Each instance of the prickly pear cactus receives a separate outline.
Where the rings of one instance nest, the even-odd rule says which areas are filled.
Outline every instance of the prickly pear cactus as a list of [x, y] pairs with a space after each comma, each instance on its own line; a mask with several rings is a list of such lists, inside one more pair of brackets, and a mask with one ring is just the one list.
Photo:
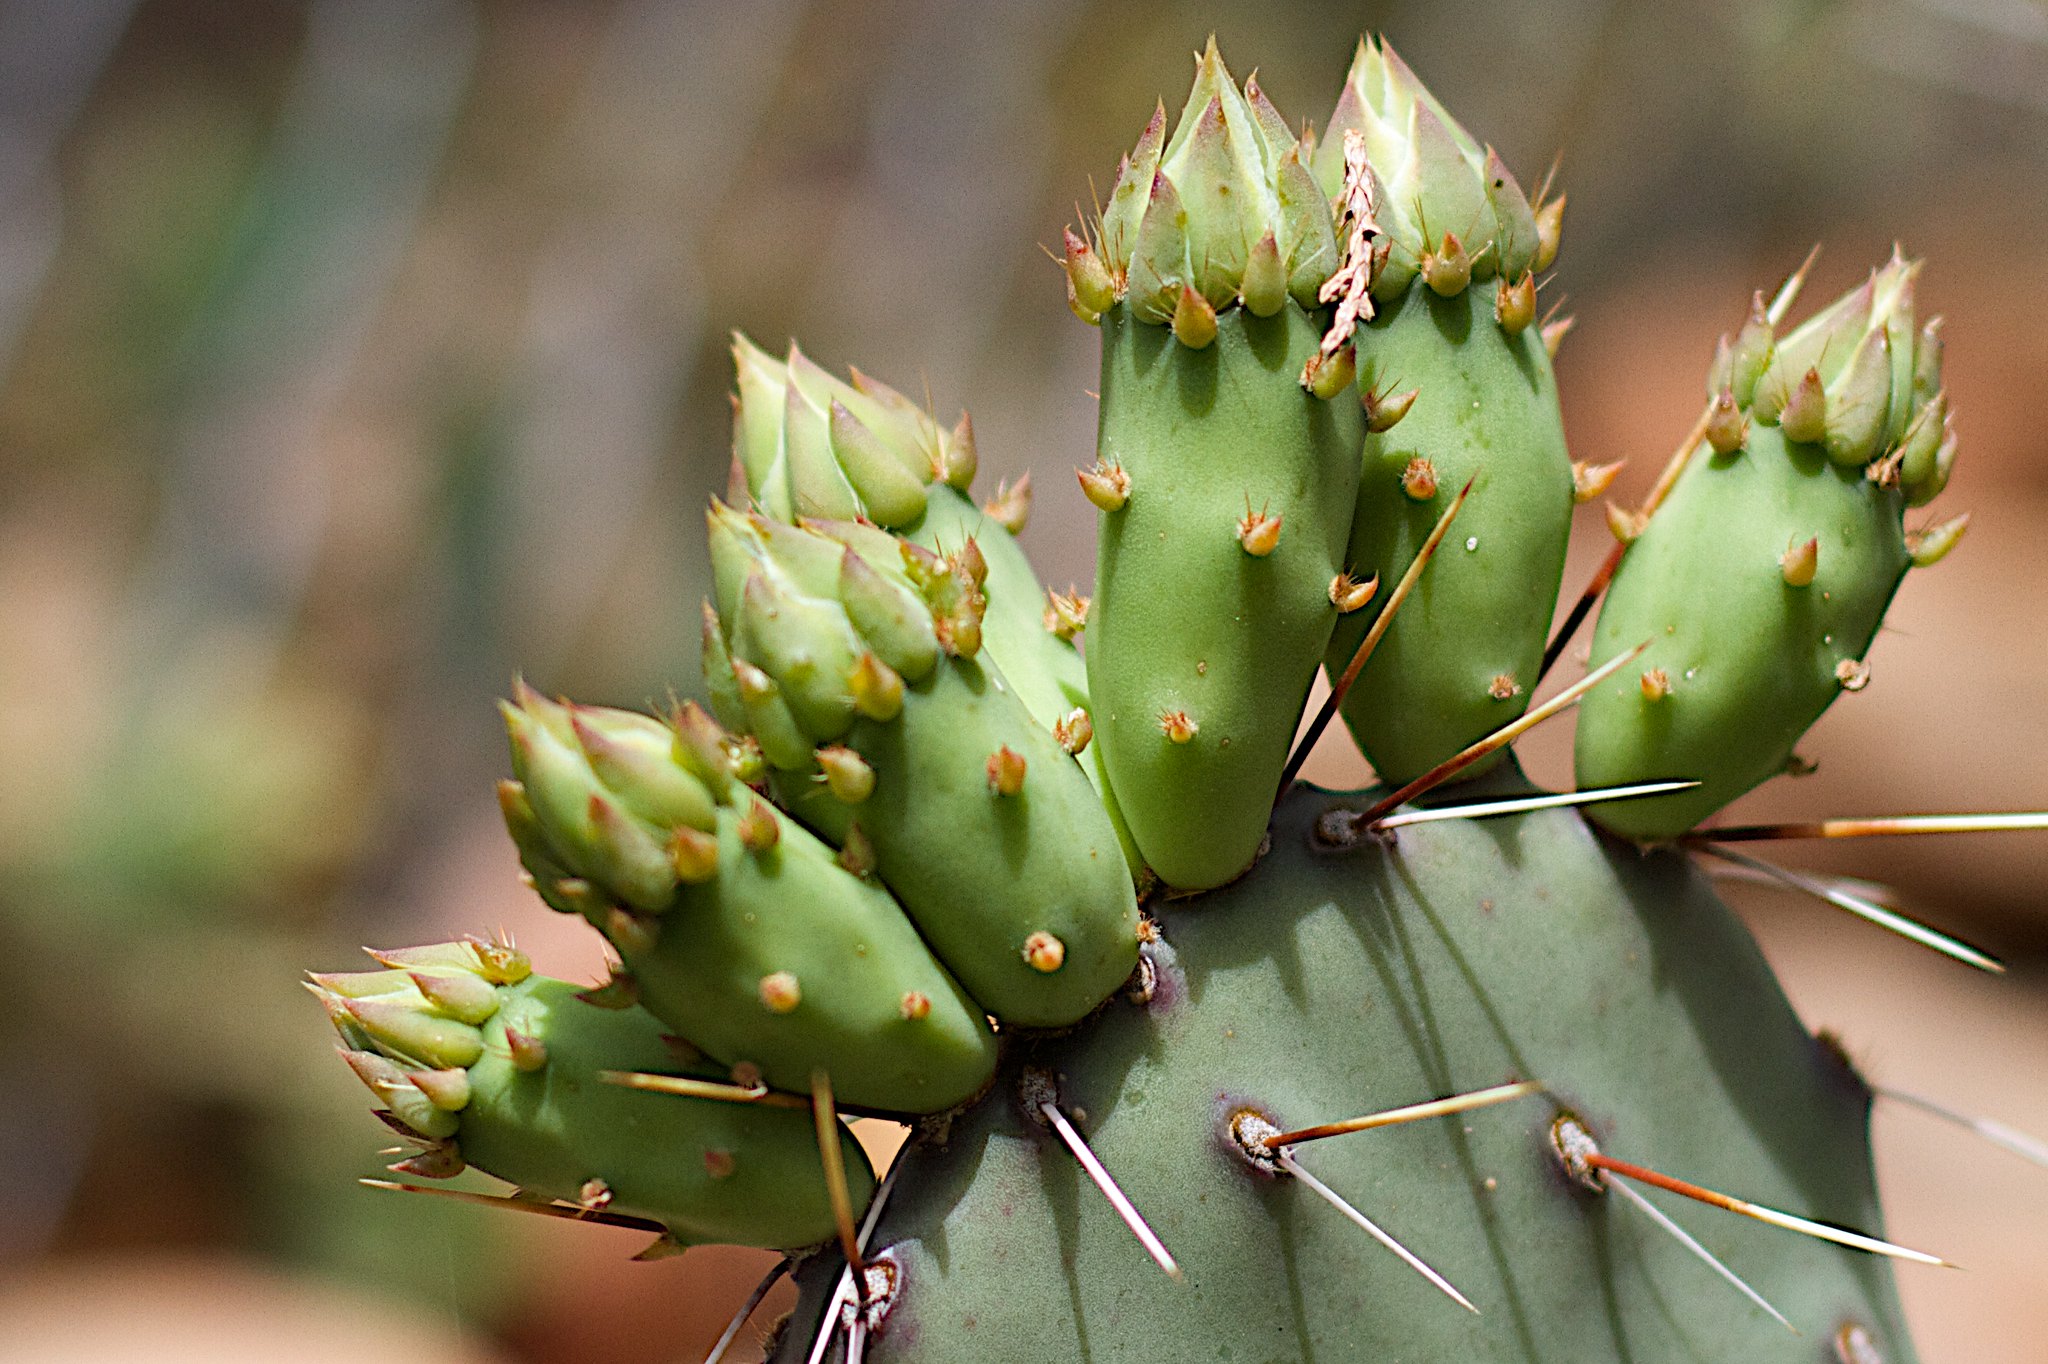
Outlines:
[[[802, 1291], [772, 1350], [783, 1361], [1349, 1360], [1912, 1360], [1890, 1263], [1943, 1263], [1883, 1237], [1866, 1129], [1874, 1093], [1832, 1042], [1809, 1035], [1691, 853], [1739, 859], [1977, 966], [1995, 962], [1899, 916], [1726, 847], [1785, 834], [1908, 831], [1913, 819], [1717, 830], [1701, 822], [1777, 770], [1836, 695], [1863, 686], [1865, 651], [1903, 574], [1954, 546], [1961, 518], [1907, 532], [1904, 515], [1941, 491], [1954, 457], [1937, 330], [1915, 319], [1914, 265], [1901, 259], [1789, 330], [1799, 275], [1722, 344], [1700, 422], [1641, 512], [1621, 512], [1588, 674], [1537, 705], [1572, 508], [1604, 480], [1566, 453], [1537, 288], [1556, 256], [1562, 197], [1531, 199], [1382, 41], [1361, 44], [1320, 145], [1228, 72], [1212, 41], [1172, 129], [1162, 105], [1123, 162], [1101, 218], [1064, 235], [1068, 304], [1102, 339], [1099, 449], [1078, 474], [1102, 521], [1094, 598], [1044, 592], [1019, 549], [1028, 482], [973, 502], [974, 440], [856, 370], [850, 383], [737, 338], [733, 481], [707, 517], [715, 584], [704, 610], [703, 697], [660, 717], [550, 700], [519, 682], [503, 710], [512, 763], [499, 803], [531, 889], [605, 935], [619, 964], [595, 989], [541, 978], [510, 945], [479, 940], [376, 954], [379, 971], [312, 976], [352, 1067], [411, 1146], [394, 1187], [481, 1170], [516, 1191], [442, 1190], [513, 1209], [642, 1227], [657, 1254], [712, 1240], [784, 1249]], [[1342, 794], [1289, 783], [1316, 668], [1387, 787]], [[1543, 793], [1522, 779], [1509, 744], [1583, 697], [1575, 793]], [[849, 1112], [906, 1122], [910, 1140], [881, 1184], [842, 1122]]]

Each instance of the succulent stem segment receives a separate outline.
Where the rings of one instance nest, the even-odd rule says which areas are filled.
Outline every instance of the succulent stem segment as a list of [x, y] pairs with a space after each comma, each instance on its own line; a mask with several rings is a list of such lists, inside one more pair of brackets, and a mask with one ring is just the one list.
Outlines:
[[[1341, 272], [1359, 306], [1356, 332], [1346, 331], [1344, 310], [1324, 347], [1347, 338], [1356, 345], [1360, 394], [1372, 411], [1346, 559], [1356, 573], [1391, 576], [1411, 561], [1438, 521], [1449, 489], [1474, 485], [1460, 524], [1464, 550], [1443, 554], [1343, 700], [1344, 720], [1383, 780], [1405, 783], [1515, 716], [1527, 703], [1526, 689], [1495, 685], [1495, 679], [1538, 676], [1547, 622], [1561, 582], [1575, 486], [1544, 336], [1531, 325], [1541, 248], [1537, 215], [1499, 158], [1460, 128], [1385, 42], [1362, 42], [1314, 162], [1321, 185], [1340, 205], [1369, 204], [1374, 231], [1353, 234]], [[1368, 621], [1340, 620], [1324, 660], [1333, 680], [1353, 657]], [[1406, 391], [1397, 414], [1377, 395]]]
[[[382, 971], [314, 976], [312, 983], [344, 1041], [344, 1058], [384, 1104], [389, 1120], [419, 1142], [423, 1152], [393, 1167], [400, 1172], [447, 1178], [469, 1165], [518, 1186], [532, 1211], [655, 1230], [670, 1249], [706, 1240], [792, 1249], [830, 1235], [833, 1205], [817, 1172], [817, 1147], [809, 1118], [775, 1108], [641, 1094], [596, 1081], [604, 1066], [674, 1069], [665, 1025], [638, 1009], [606, 1010], [581, 1001], [576, 985], [534, 975], [522, 953], [490, 944], [462, 941], [380, 955]], [[833, 1118], [830, 1131], [847, 1175], [847, 1198], [865, 1206], [874, 1188], [872, 1172], [850, 1133]], [[545, 1062], [521, 1066], [510, 1039], [514, 1032], [545, 1044]]]
[[1364, 424], [1357, 403], [1323, 396], [1349, 387], [1348, 357], [1322, 357], [1317, 292], [1337, 259], [1328, 205], [1303, 162], [1306, 151], [1256, 86], [1235, 87], [1213, 44], [1199, 57], [1193, 91], [1170, 139], [1162, 107], [1123, 166], [1099, 226], [1100, 253], [1116, 286], [1116, 302], [1098, 313], [1103, 350], [1097, 473], [1089, 495], [1102, 510], [1098, 572], [1086, 658], [1096, 743], [1141, 856], [1165, 883], [1189, 891], [1236, 877], [1254, 858], [1314, 671], [1340, 613], [1364, 592], [1347, 588], [1336, 601], [1330, 584], [1350, 582], [1345, 550]]
[[1702, 784], [1684, 793], [1602, 807], [1599, 822], [1639, 841], [1676, 837], [1756, 784], [1782, 771], [1797, 741], [1842, 691], [1860, 689], [1868, 675], [1864, 658], [1910, 561], [1902, 513], [1933, 498], [1946, 482], [1954, 451], [1936, 331], [1915, 324], [1913, 295], [1918, 266], [1896, 255], [1862, 285], [1780, 337], [1760, 299], [1737, 339], [1724, 345], [1708, 383], [1711, 393], [1728, 395], [1750, 422], [1745, 444], [1724, 454], [1702, 444], [1619, 564], [1595, 629], [1596, 654], [1646, 634], [1655, 638], [1646, 662], [1669, 678], [1669, 695], [1651, 702], [1632, 681], [1599, 690], [1583, 706], [1576, 748], [1577, 784], [1590, 787], [1685, 775]]

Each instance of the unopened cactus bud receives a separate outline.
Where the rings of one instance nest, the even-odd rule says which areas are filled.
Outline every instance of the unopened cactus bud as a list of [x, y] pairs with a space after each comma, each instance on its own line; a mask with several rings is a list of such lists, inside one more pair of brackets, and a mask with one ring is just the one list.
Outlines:
[[1494, 306], [1495, 319], [1500, 327], [1511, 334], [1521, 332], [1534, 322], [1536, 314], [1536, 289], [1533, 274], [1525, 272], [1520, 279], [1511, 284], [1504, 284], [1496, 294]]
[[1547, 272], [1554, 264], [1561, 242], [1562, 222], [1567, 196], [1562, 193], [1533, 210], [1537, 237], [1537, 246], [1532, 267], [1538, 272]]
[[1361, 399], [1365, 414], [1367, 431], [1372, 434], [1382, 434], [1390, 430], [1402, 420], [1414, 406], [1419, 390], [1414, 388], [1382, 397], [1374, 393], [1368, 388], [1361, 388]]
[[1172, 316], [1171, 325], [1174, 336], [1183, 345], [1192, 350], [1203, 350], [1215, 341], [1217, 333], [1216, 309], [1190, 286], [1183, 286]]
[[1248, 511], [1236, 524], [1235, 537], [1246, 554], [1261, 558], [1271, 555], [1279, 544], [1283, 518], [1263, 512]]
[[1117, 301], [1115, 282], [1107, 265], [1087, 241], [1067, 228], [1064, 232], [1064, 264], [1077, 306], [1099, 316], [1113, 307]]
[[1131, 491], [1131, 481], [1127, 472], [1119, 465], [1099, 462], [1094, 468], [1077, 470], [1077, 475], [1083, 492], [1087, 499], [1101, 511], [1111, 513], [1119, 511], [1127, 504]]
[[1970, 518], [1967, 512], [1915, 532], [1909, 533], [1906, 538], [1907, 550], [1914, 566], [1923, 568], [1935, 565], [1952, 550], [1967, 530]]
[[835, 799], [847, 804], [857, 804], [866, 800], [872, 795], [875, 784], [874, 770], [859, 753], [842, 745], [828, 745], [819, 749], [816, 754], [822, 778]]
[[1362, 581], [1356, 580], [1348, 571], [1338, 574], [1332, 581], [1329, 588], [1329, 598], [1340, 614], [1348, 615], [1364, 607], [1376, 594], [1380, 582], [1376, 574]]
[[1402, 470], [1400, 480], [1403, 494], [1412, 501], [1425, 502], [1435, 497], [1439, 485], [1435, 468], [1429, 459], [1418, 456], [1410, 460]]
[[1787, 549], [1779, 558], [1780, 574], [1788, 587], [1805, 587], [1813, 582], [1818, 566], [1819, 540], [1815, 537], [1810, 537], [1802, 543], [1796, 543]]
[[1455, 297], [1468, 287], [1473, 277], [1474, 262], [1457, 236], [1447, 231], [1436, 248], [1423, 254], [1420, 264], [1420, 270], [1424, 281], [1433, 293], [1445, 298]]
[[[1028, 522], [1032, 507], [1031, 476], [1027, 470], [1014, 481], [999, 483], [995, 497], [983, 504], [983, 512], [994, 522], [1013, 535], [1021, 534]], [[981, 578], [985, 581], [986, 565]]]
[[1048, 603], [1044, 616], [1044, 624], [1047, 631], [1064, 641], [1071, 641], [1085, 629], [1090, 602], [1089, 597], [1070, 590], [1065, 593], [1055, 591], [1048, 593]]
[[1603, 464], [1575, 461], [1572, 466], [1574, 493], [1574, 502], [1580, 505], [1604, 496], [1626, 461], [1617, 461]]
[[1741, 449], [1746, 440], [1748, 420], [1736, 402], [1732, 389], [1724, 388], [1713, 402], [1705, 428], [1706, 439], [1716, 453], [1726, 455]]
[[1077, 707], [1055, 723], [1053, 732], [1055, 740], [1064, 751], [1071, 755], [1078, 755], [1086, 749], [1093, 736], [1093, 725], [1087, 710]]
[[1319, 399], [1332, 400], [1349, 389], [1356, 378], [1356, 356], [1354, 347], [1347, 344], [1330, 354], [1319, 350], [1311, 355], [1305, 364], [1301, 378], [1301, 385]]
[[988, 787], [992, 793], [1001, 796], [1014, 796], [1023, 790], [1027, 770], [1026, 759], [1007, 746], [1003, 746], [989, 756], [985, 763]]

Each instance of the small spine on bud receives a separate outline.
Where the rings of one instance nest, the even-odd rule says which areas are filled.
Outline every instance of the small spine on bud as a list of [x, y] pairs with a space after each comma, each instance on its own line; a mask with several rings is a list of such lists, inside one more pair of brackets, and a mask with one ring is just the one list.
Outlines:
[[1716, 454], [1726, 455], [1741, 449], [1747, 441], [1748, 421], [1735, 399], [1732, 389], [1724, 387], [1713, 401], [1704, 429], [1705, 438]]
[[900, 713], [903, 701], [904, 685], [902, 677], [870, 651], [862, 654], [855, 664], [848, 683], [856, 711], [866, 718], [880, 722], [892, 720]]
[[1077, 474], [1084, 496], [1101, 511], [1111, 513], [1121, 510], [1129, 500], [1131, 483], [1128, 473], [1119, 465], [1107, 464], [1099, 461], [1093, 469], [1078, 469]]
[[1022, 952], [1023, 959], [1034, 970], [1047, 974], [1057, 971], [1064, 964], [1065, 944], [1056, 936], [1043, 930], [1033, 932], [1026, 940]]
[[1062, 640], [1070, 642], [1085, 629], [1091, 599], [1071, 589], [1065, 593], [1054, 591], [1048, 592], [1048, 604], [1043, 617], [1046, 629]]
[[1625, 461], [1597, 464], [1576, 460], [1572, 466], [1574, 489], [1574, 503], [1579, 504], [1587, 503], [1601, 496], [1608, 490]]
[[1817, 570], [1819, 546], [1817, 537], [1810, 537], [1807, 541], [1790, 546], [1779, 559], [1783, 581], [1790, 587], [1805, 587], [1813, 583]]
[[834, 798], [845, 804], [858, 804], [872, 796], [875, 785], [875, 774], [871, 765], [856, 751], [843, 745], [828, 745], [818, 749], [816, 755], [821, 771], [821, 777]]
[[1809, 368], [1792, 392], [1779, 416], [1779, 425], [1786, 439], [1804, 443], [1814, 443], [1825, 438], [1827, 427], [1827, 399], [1824, 386], [1817, 369]]
[[1201, 350], [1213, 343], [1217, 334], [1217, 315], [1215, 309], [1204, 296], [1194, 290], [1191, 286], [1183, 285], [1170, 324], [1174, 335], [1181, 344], [1193, 350]]
[[1063, 233], [1064, 263], [1073, 302], [1077, 312], [1084, 310], [1099, 317], [1113, 306], [1116, 300], [1115, 281], [1106, 264], [1085, 238], [1068, 228]]
[[1027, 470], [1013, 483], [1006, 481], [999, 483], [995, 496], [982, 506], [983, 513], [1014, 536], [1021, 534], [1026, 527], [1032, 507], [1031, 477]]
[[1245, 553], [1253, 557], [1265, 557], [1273, 553], [1279, 543], [1282, 521], [1281, 516], [1269, 516], [1264, 511], [1252, 512], [1248, 506], [1246, 514], [1236, 522], [1235, 537]]
[[1403, 492], [1409, 499], [1420, 502], [1432, 499], [1438, 490], [1438, 479], [1433, 464], [1428, 459], [1418, 456], [1410, 460], [1403, 470], [1401, 477]]
[[752, 796], [748, 810], [738, 820], [737, 832], [742, 844], [753, 853], [762, 854], [775, 847], [779, 840], [779, 824], [772, 808], [758, 796]]
[[1338, 573], [1332, 581], [1329, 592], [1331, 602], [1341, 614], [1349, 614], [1365, 606], [1376, 594], [1379, 580], [1376, 574], [1362, 581], [1354, 579], [1349, 571]]
[[1575, 324], [1575, 317], [1568, 316], [1543, 325], [1541, 334], [1547, 357], [1554, 361], [1557, 355], [1563, 340]]
[[1640, 680], [1641, 693], [1645, 701], [1654, 703], [1664, 700], [1671, 693], [1671, 685], [1668, 673], [1662, 668], [1654, 668], [1642, 673]]
[[1554, 264], [1561, 241], [1562, 219], [1568, 196], [1560, 193], [1557, 197], [1538, 206], [1535, 211], [1537, 246], [1533, 267], [1536, 272], [1547, 272]]
[[985, 765], [987, 780], [991, 792], [999, 796], [1015, 796], [1023, 789], [1026, 773], [1026, 759], [1004, 744], [987, 758]]
[[1437, 250], [1424, 252], [1420, 262], [1420, 272], [1429, 288], [1441, 297], [1455, 297], [1468, 287], [1472, 278], [1473, 260], [1455, 234], [1446, 231]]
[[1157, 719], [1162, 732], [1173, 744], [1185, 744], [1191, 741], [1199, 731], [1199, 725], [1183, 710], [1174, 710], [1161, 713]]
[[1319, 398], [1326, 400], [1333, 399], [1352, 385], [1356, 377], [1356, 355], [1354, 346], [1347, 344], [1331, 355], [1318, 351], [1309, 356], [1300, 379], [1302, 386]]
[[1970, 517], [1967, 512], [1950, 519], [1907, 534], [1905, 544], [1913, 566], [1924, 568], [1934, 566], [1952, 550], [1968, 528]]
[[801, 1004], [801, 989], [797, 977], [789, 971], [776, 971], [763, 976], [758, 983], [758, 994], [763, 1006], [774, 1014], [790, 1014]]
[[1525, 272], [1519, 280], [1511, 284], [1503, 281], [1496, 292], [1494, 312], [1498, 325], [1511, 335], [1524, 331], [1535, 319], [1537, 298], [1533, 272]]
[[1361, 399], [1368, 431], [1375, 434], [1383, 433], [1391, 429], [1407, 415], [1415, 403], [1419, 390], [1412, 388], [1403, 392], [1386, 396], [1373, 393], [1369, 390], [1362, 391]]
[[1093, 736], [1092, 720], [1086, 709], [1077, 707], [1055, 721], [1052, 732], [1056, 741], [1066, 753], [1077, 756], [1086, 749]]
[[1277, 314], [1288, 297], [1286, 272], [1273, 230], [1268, 229], [1251, 250], [1245, 267], [1241, 295], [1245, 308], [1255, 316], [1263, 318]]

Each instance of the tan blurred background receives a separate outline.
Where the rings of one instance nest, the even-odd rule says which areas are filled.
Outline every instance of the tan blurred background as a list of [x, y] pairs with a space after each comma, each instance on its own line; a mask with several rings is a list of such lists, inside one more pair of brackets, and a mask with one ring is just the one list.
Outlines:
[[[1052, 243], [1210, 31], [1293, 120], [1323, 121], [1359, 32], [1379, 29], [1530, 185], [1559, 151], [1571, 205], [1555, 294], [1579, 320], [1559, 359], [1570, 435], [1581, 459], [1631, 459], [1619, 491], [1638, 495], [1694, 413], [1714, 337], [1821, 238], [1814, 298], [1845, 287], [1899, 239], [1928, 258], [1922, 307], [1945, 313], [1963, 459], [1944, 504], [1977, 516], [1959, 551], [1903, 590], [1866, 691], [1836, 708], [1806, 747], [1821, 769], [1748, 800], [1754, 816], [2048, 807], [2048, 327], [2048, 11], [2032, 0], [1410, 3], [726, 0], [0, 0], [0, 985], [0, 1359], [327, 1360], [377, 1350], [451, 1361], [693, 1361], [768, 1258], [713, 1250], [639, 1266], [614, 1232], [523, 1223], [358, 1190], [382, 1140], [295, 973], [347, 967], [352, 949], [506, 925], [556, 974], [593, 971], [597, 944], [523, 895], [488, 792], [504, 761], [491, 701], [516, 666], [544, 688], [629, 705], [693, 687], [702, 501], [726, 463], [726, 335], [734, 327], [974, 411], [986, 484], [1034, 466], [1040, 497], [1026, 544], [1050, 580], [1087, 582], [1094, 520], [1067, 473], [1091, 448], [1094, 335], [1070, 318], [1038, 243]], [[1771, 891], [1744, 902], [1810, 1021], [1837, 1027], [1875, 1078], [2048, 1134], [2048, 835], [1782, 849], [1787, 859], [1886, 881], [1912, 910], [2007, 957], [2013, 975], [1991, 981]], [[1963, 1260], [1971, 1274], [1900, 1273], [1929, 1360], [2038, 1361], [2048, 1330], [2048, 1174], [1911, 1113], [1880, 1107], [1876, 1133], [1894, 1234]], [[1564, 729], [1528, 745], [1538, 775], [1568, 781]], [[1607, 541], [1589, 514], [1567, 583], [1582, 583]], [[1310, 775], [1358, 781], [1364, 769], [1333, 739]]]

